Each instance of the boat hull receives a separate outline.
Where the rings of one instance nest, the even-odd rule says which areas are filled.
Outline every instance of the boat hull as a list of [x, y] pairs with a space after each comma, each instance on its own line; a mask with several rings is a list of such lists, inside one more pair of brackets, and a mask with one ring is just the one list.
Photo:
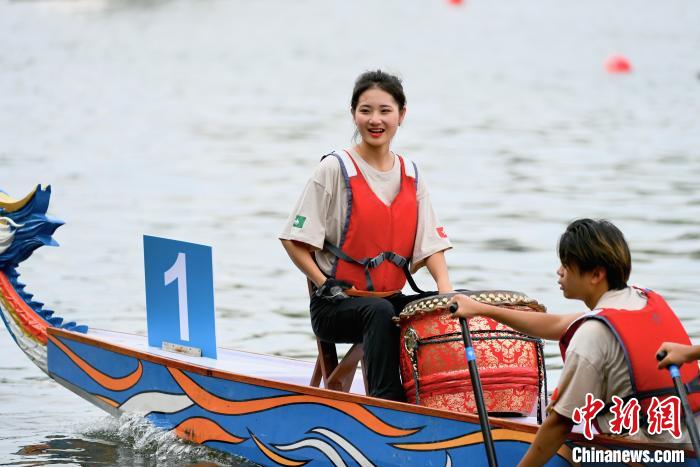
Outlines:
[[[476, 417], [355, 395], [244, 376], [169, 358], [156, 349], [142, 350], [117, 346], [90, 336], [51, 328], [48, 334], [48, 369], [51, 376], [66, 387], [111, 413], [138, 412], [162, 429], [170, 430], [183, 439], [203, 444], [266, 465], [304, 465], [308, 463], [322, 465], [459, 465], [469, 460], [470, 465], [487, 465], [481, 431]], [[503, 465], [515, 465], [522, 457], [534, 437], [535, 426], [519, 425], [514, 429], [507, 426], [513, 422], [495, 420], [493, 433], [499, 462]], [[570, 465], [570, 448], [565, 446], [547, 465]]]

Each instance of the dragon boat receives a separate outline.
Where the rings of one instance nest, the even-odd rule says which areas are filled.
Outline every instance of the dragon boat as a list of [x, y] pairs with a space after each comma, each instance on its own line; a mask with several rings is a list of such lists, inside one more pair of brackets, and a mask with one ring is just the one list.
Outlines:
[[[309, 386], [314, 367], [312, 362], [219, 348], [216, 359], [173, 353], [149, 346], [146, 337], [97, 329], [63, 319], [34, 298], [19, 280], [18, 265], [40, 246], [57, 246], [52, 236], [62, 222], [46, 215], [51, 192], [49, 187], [37, 186], [28, 196], [17, 200], [0, 191], [0, 316], [11, 336], [32, 362], [55, 381], [115, 417], [127, 413], [140, 414], [160, 429], [169, 430], [182, 439], [236, 455], [258, 464], [291, 466], [314, 465], [436, 465], [488, 465], [477, 415], [382, 400], [366, 396], [359, 370], [348, 393]], [[501, 465], [514, 465], [523, 457], [538, 429], [536, 416], [513, 418], [489, 417], [497, 458]], [[665, 448], [601, 435], [590, 441], [574, 431], [547, 466], [575, 465], [572, 453], [577, 446], [609, 451], [661, 450]], [[684, 465], [697, 465], [688, 451]]]

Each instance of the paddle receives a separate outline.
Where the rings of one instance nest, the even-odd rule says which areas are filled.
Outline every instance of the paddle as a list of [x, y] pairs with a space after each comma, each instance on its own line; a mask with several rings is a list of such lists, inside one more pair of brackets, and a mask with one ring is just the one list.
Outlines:
[[[696, 456], [696, 457], [700, 462], [700, 436], [695, 422], [693, 413], [689, 403], [686, 389], [684, 384], [681, 379], [679, 367], [673, 364], [668, 366], [675, 388], [677, 394], [681, 402], [685, 417], [686, 425], [688, 429]], [[657, 360], [660, 361], [666, 357], [667, 353], [665, 350], [661, 350], [656, 356]]]
[[[486, 409], [483, 397], [483, 393], [477, 366], [475, 353], [473, 347], [471, 338], [466, 319], [460, 317], [459, 319], [462, 332], [463, 341], [473, 390], [477, 407], [486, 452], [489, 464], [489, 466], [494, 467], [498, 465]], [[449, 311], [454, 314], [457, 310], [459, 305], [453, 302], [449, 307]]]

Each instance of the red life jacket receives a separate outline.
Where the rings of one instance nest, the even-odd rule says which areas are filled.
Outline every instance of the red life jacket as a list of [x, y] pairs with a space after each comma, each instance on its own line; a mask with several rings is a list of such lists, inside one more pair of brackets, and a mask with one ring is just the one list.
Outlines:
[[[564, 360], [568, 345], [575, 332], [585, 320], [596, 319], [606, 324], [613, 333], [623, 349], [633, 392], [628, 396], [637, 398], [645, 414], [653, 396], [657, 396], [661, 400], [676, 393], [668, 370], [657, 368], [656, 352], [662, 343], [666, 341], [690, 345], [691, 341], [679, 319], [661, 296], [648, 289], [644, 291], [647, 297], [647, 305], [639, 310], [603, 309], [594, 315], [583, 316], [571, 324], [560, 340], [560, 349]], [[700, 374], [697, 363], [689, 363], [680, 368], [682, 381], [687, 384], [692, 383], [689, 393], [689, 402], [694, 413], [700, 409], [700, 393], [693, 389]]]
[[358, 291], [399, 292], [405, 284], [408, 276], [408, 263], [412, 255], [416, 235], [418, 206], [417, 199], [417, 170], [415, 164], [398, 156], [401, 167], [401, 177], [399, 193], [389, 206], [382, 202], [371, 189], [349, 152], [345, 151], [339, 154], [335, 152], [330, 154], [338, 159], [346, 184], [348, 203], [348, 210], [339, 245], [335, 246], [326, 241], [323, 248], [334, 254], [337, 258], [333, 268], [332, 277], [352, 284]]

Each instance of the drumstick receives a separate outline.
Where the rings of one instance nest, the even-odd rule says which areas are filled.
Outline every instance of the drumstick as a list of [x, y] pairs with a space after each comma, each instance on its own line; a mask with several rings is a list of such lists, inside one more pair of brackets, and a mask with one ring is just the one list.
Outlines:
[[[697, 427], [695, 423], [694, 416], [688, 400], [688, 396], [684, 384], [681, 379], [679, 367], [671, 363], [668, 367], [670, 373], [678, 396], [681, 401], [685, 417], [686, 426], [687, 426], [696, 457], [700, 462], [700, 438]], [[656, 358], [659, 361], [663, 360], [667, 355], [666, 350], [662, 350], [657, 353]]]
[[[494, 467], [498, 465], [496, 457], [495, 448], [492, 437], [486, 409], [474, 350], [466, 319], [461, 317], [459, 319], [462, 332], [463, 341], [473, 390], [477, 407], [486, 452], [489, 464], [489, 466]], [[457, 310], [459, 305], [453, 302], [449, 307], [449, 311], [454, 314]]]

